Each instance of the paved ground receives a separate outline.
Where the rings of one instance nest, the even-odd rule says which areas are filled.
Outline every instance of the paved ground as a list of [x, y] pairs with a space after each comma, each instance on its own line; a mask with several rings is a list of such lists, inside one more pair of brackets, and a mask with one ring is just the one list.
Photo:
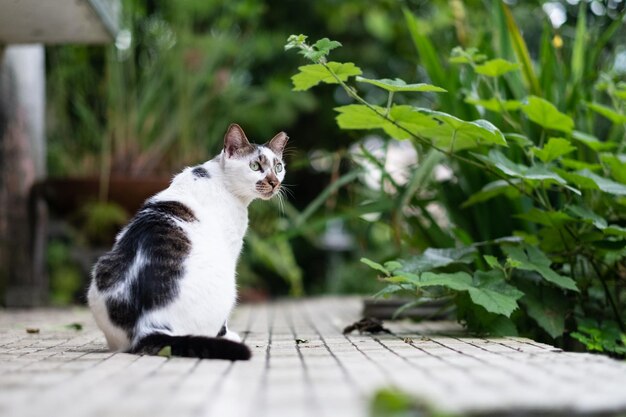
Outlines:
[[[412, 324], [407, 322], [385, 324], [394, 332], [390, 335], [342, 335], [341, 328], [359, 318], [360, 304], [357, 299], [327, 298], [239, 307], [231, 326], [244, 334], [255, 355], [250, 362], [232, 362], [112, 354], [106, 351], [103, 339], [85, 310], [0, 311], [0, 417], [57, 416], [113, 416], [117, 417], [198, 416], [240, 417], [253, 416], [362, 416], [368, 414], [368, 401], [377, 388], [395, 386], [446, 412], [479, 415], [617, 415], [626, 410], [626, 364], [597, 355], [566, 353], [552, 347], [521, 338], [485, 339], [463, 337], [457, 327], [449, 323]], [[74, 323], [83, 324], [83, 330], [67, 328]], [[39, 329], [39, 333], [28, 334], [26, 328]]]

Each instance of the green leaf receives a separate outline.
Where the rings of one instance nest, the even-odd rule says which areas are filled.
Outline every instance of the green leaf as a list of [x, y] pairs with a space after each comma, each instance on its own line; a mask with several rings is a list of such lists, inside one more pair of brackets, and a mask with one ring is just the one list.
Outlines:
[[446, 266], [457, 263], [471, 263], [474, 259], [476, 253], [476, 249], [471, 247], [463, 247], [459, 248], [440, 249], [430, 248], [426, 249], [423, 254], [401, 261], [403, 265], [402, 271], [415, 273], [419, 273]]
[[[520, 191], [505, 180], [496, 180], [496, 181], [486, 184], [480, 191], [473, 194], [464, 202], [462, 203], [461, 207], [465, 208], [481, 202], [487, 201], [498, 196], [503, 195], [511, 199], [517, 199], [520, 195]], [[522, 181], [518, 179], [513, 179], [509, 181], [514, 184], [520, 184]]]
[[615, 110], [601, 104], [597, 103], [585, 102], [586, 106], [595, 112], [605, 117], [615, 124], [621, 124], [626, 123], [626, 115], [619, 113]]
[[511, 71], [519, 70], [520, 65], [500, 58], [496, 58], [488, 61], [482, 64], [475, 67], [475, 71], [480, 74], [491, 77], [499, 77]]
[[561, 158], [560, 164], [564, 167], [569, 168], [575, 170], [580, 170], [587, 169], [591, 171], [598, 171], [602, 169], [602, 165], [598, 164], [589, 163], [573, 159]]
[[483, 161], [493, 165], [501, 171], [506, 174], [510, 176], [522, 178], [529, 168], [529, 167], [523, 165], [517, 164], [510, 160], [501, 152], [497, 150], [493, 149], [489, 151], [488, 155], [483, 155], [475, 154], [476, 158], [483, 160]]
[[404, 129], [400, 129], [400, 128], [391, 123], [387, 123], [382, 126], [387, 134], [396, 139], [402, 140], [412, 138], [411, 133], [415, 135], [420, 135], [423, 130], [437, 126], [437, 122], [435, 121], [429, 116], [420, 112], [414, 107], [406, 105], [393, 105], [390, 110], [389, 117]]
[[514, 133], [505, 133], [504, 135], [507, 141], [508, 142], [512, 142], [523, 148], [528, 147], [533, 145], [533, 142], [525, 136], [520, 134]]
[[608, 352], [614, 353], [620, 355], [626, 355], [626, 335], [620, 329], [619, 325], [613, 321], [605, 321], [598, 323], [593, 320], [579, 320], [577, 332], [573, 332], [571, 336], [585, 344], [587, 349], [591, 351]]
[[566, 208], [566, 212], [586, 222], [594, 225], [597, 229], [603, 230], [608, 226], [607, 221], [603, 218], [589, 209], [588, 208], [576, 205], [571, 205]]
[[472, 288], [472, 279], [470, 275], [464, 272], [450, 273], [439, 273], [425, 272], [420, 275], [418, 286], [422, 287], [433, 286], [441, 286], [458, 291], [466, 291]]
[[605, 153], [600, 155], [600, 158], [603, 163], [609, 167], [611, 174], [613, 178], [621, 183], [626, 184], [626, 155], [623, 154], [619, 155]]
[[587, 5], [584, 3], [580, 3], [577, 16], [576, 35], [574, 39], [574, 43], [572, 48], [571, 67], [571, 79], [572, 85], [576, 86], [582, 79], [585, 66], [585, 55], [589, 56], [585, 52], [587, 26], [586, 21]]
[[[591, 179], [576, 173], [568, 172], [557, 168], [553, 168], [558, 174], [569, 182], [575, 185], [581, 189], [587, 189], [598, 190], [599, 188], [597, 184]], [[581, 170], [577, 172], [582, 172]]]
[[[312, 64], [299, 67], [300, 72], [291, 77], [294, 87], [294, 91], [305, 91], [322, 82], [330, 84], [337, 84], [338, 82], [326, 68], [321, 64]], [[346, 63], [332, 62], [328, 62], [326, 65], [335, 73], [340, 80], [345, 81], [351, 76], [359, 75], [363, 72], [351, 62]]]
[[608, 142], [601, 142], [599, 139], [592, 135], [587, 133], [574, 130], [572, 133], [572, 138], [584, 144], [593, 150], [597, 151], [608, 150], [615, 148], [616, 144]]
[[396, 261], [389, 261], [384, 263], [384, 266], [388, 271], [393, 272], [401, 268], [402, 268], [402, 264], [400, 262]]
[[457, 46], [452, 49], [451, 54], [449, 61], [450, 63], [459, 64], [479, 63], [487, 59], [487, 55], [481, 54], [477, 48], [470, 48], [466, 49], [466, 50], [459, 46]]
[[464, 121], [448, 114], [427, 109], [419, 108], [417, 111], [429, 117], [434, 123], [419, 129], [419, 134], [424, 137], [430, 139], [434, 145], [441, 149], [445, 149], [451, 151], [457, 151], [476, 147], [482, 144], [487, 144], [507, 146], [506, 140], [498, 128], [486, 120], [478, 120], [470, 122]]
[[533, 207], [525, 213], [514, 216], [516, 217], [547, 226], [552, 227], [559, 227], [567, 223], [573, 222], [574, 218], [563, 212], [559, 211], [546, 211], [538, 209]]
[[402, 275], [398, 275], [384, 278], [383, 281], [395, 284], [413, 284], [418, 281], [418, 279], [417, 275], [411, 274], [406, 274]]
[[532, 246], [525, 245], [521, 247], [507, 246], [502, 247], [503, 251], [512, 259], [520, 263], [520, 265], [517, 269], [532, 271], [536, 272], [541, 275], [544, 279], [562, 288], [578, 292], [576, 284], [571, 278], [558, 274], [550, 268], [551, 261], [539, 248]]
[[162, 349], [161, 348], [157, 354], [157, 356], [159, 356], [169, 358], [172, 356], [172, 350], [171, 346], [167, 345], [168, 346], [164, 346]]
[[465, 102], [473, 105], [483, 107], [488, 110], [499, 113], [506, 111], [513, 111], [518, 110], [522, 107], [523, 103], [519, 101], [515, 100], [498, 100], [497, 98], [483, 99], [471, 98], [469, 97], [465, 99]]
[[538, 79], [534, 71], [533, 64], [525, 41], [509, 7], [504, 2], [500, 2], [501, 9], [504, 15], [507, 29], [510, 37], [510, 41], [518, 61], [520, 62], [522, 75], [528, 89], [534, 94], [540, 95], [541, 91]]
[[371, 129], [382, 128], [385, 126], [390, 124], [382, 115], [384, 111], [383, 107], [375, 106], [369, 107], [364, 105], [357, 104], [353, 104], [335, 108], [334, 110], [340, 114], [335, 118], [341, 129]]
[[566, 181], [556, 173], [552, 171], [545, 165], [537, 164], [531, 167], [515, 163], [507, 158], [503, 153], [495, 149], [489, 151], [487, 156], [478, 154], [474, 154], [477, 158], [493, 165], [505, 174], [513, 177], [522, 178], [527, 180], [548, 181], [553, 181], [559, 184], [566, 184]]
[[337, 41], [333, 41], [327, 38], [323, 38], [319, 40], [312, 46], [315, 48], [319, 51], [323, 53], [324, 55], [328, 55], [331, 50], [342, 46], [342, 44], [341, 43]]
[[400, 128], [384, 118], [385, 109], [376, 105], [369, 108], [364, 105], [354, 104], [335, 108], [340, 114], [337, 118], [338, 125], [344, 129], [369, 129], [382, 128], [392, 137], [399, 139], [405, 139], [412, 138], [411, 134], [429, 140], [435, 147], [457, 151], [464, 149], [476, 147], [482, 144], [494, 144], [507, 146], [503, 134], [492, 124], [485, 120], [478, 120], [471, 122], [467, 122], [445, 113], [403, 105], [392, 106], [388, 116], [391, 120], [408, 131]]
[[597, 189], [610, 194], [623, 196], [626, 195], [626, 185], [618, 183], [609, 179], [600, 176], [588, 170], [581, 170], [574, 173], [579, 178], [585, 178], [592, 181], [595, 185]]
[[370, 79], [359, 76], [355, 78], [357, 82], [362, 82], [374, 85], [390, 92], [448, 92], [444, 89], [430, 84], [421, 83], [413, 84], [408, 84], [404, 81], [398, 78], [393, 80], [389, 79]]
[[341, 43], [324, 38], [319, 40], [310, 47], [305, 45], [306, 36], [302, 35], [297, 36], [293, 35], [288, 38], [288, 42], [284, 49], [300, 48], [301, 49], [297, 52], [309, 60], [320, 64], [324, 63], [331, 50], [341, 46]]
[[522, 111], [526, 114], [528, 118], [546, 129], [556, 130], [571, 133], [574, 127], [574, 122], [572, 118], [565, 114], [560, 112], [553, 104], [541, 98], [535, 96], [531, 96], [527, 98], [527, 103], [522, 107]]
[[517, 300], [523, 296], [523, 293], [507, 283], [502, 270], [493, 270], [488, 272], [480, 271], [475, 271], [474, 276], [473, 287], [468, 289], [469, 294], [473, 302], [483, 307], [489, 312], [510, 317], [511, 313], [518, 308]]
[[449, 78], [450, 73], [442, 64], [437, 53], [436, 48], [424, 27], [426, 25], [421, 25], [417, 17], [405, 7], [403, 7], [403, 14], [405, 18], [406, 26], [409, 31], [412, 40], [418, 52], [420, 63], [426, 70], [431, 80], [437, 85], [443, 85], [455, 87], [456, 83], [451, 82]]
[[489, 255], [484, 255], [483, 257], [484, 259], [491, 268], [500, 268], [501, 266], [498, 260], [495, 256]]
[[562, 138], [550, 138], [543, 148], [539, 148], [535, 147], [532, 148], [533, 153], [542, 161], [546, 163], [550, 162], [566, 154], [570, 153], [576, 149], [576, 147], [572, 146], [569, 140]]
[[361, 258], [360, 261], [361, 262], [365, 264], [371, 268], [380, 272], [388, 276], [390, 273], [384, 266], [369, 259], [365, 258]]
[[568, 306], [567, 297], [560, 290], [533, 283], [528, 283], [521, 287], [525, 295], [520, 301], [526, 308], [526, 311], [531, 318], [553, 338], [556, 338], [563, 335], [565, 328], [565, 319], [567, 314]]
[[396, 388], [383, 388], [376, 391], [371, 401], [369, 415], [378, 417], [383, 416], [396, 416], [396, 417], [414, 414], [415, 406], [415, 399], [406, 393]]
[[626, 237], [626, 228], [620, 226], [614, 225], [610, 225], [604, 229], [604, 233], [609, 235], [613, 235], [622, 237]]
[[373, 298], [379, 298], [381, 297], [386, 298], [392, 294], [397, 293], [395, 292], [407, 291], [408, 289], [404, 286], [396, 284], [392, 284], [394, 285], [388, 285], [373, 295]]
[[308, 37], [307, 36], [302, 34], [296, 35], [291, 34], [293, 35], [288, 36], [287, 43], [284, 47], [285, 50], [287, 50], [299, 47], [304, 44], [306, 40]]

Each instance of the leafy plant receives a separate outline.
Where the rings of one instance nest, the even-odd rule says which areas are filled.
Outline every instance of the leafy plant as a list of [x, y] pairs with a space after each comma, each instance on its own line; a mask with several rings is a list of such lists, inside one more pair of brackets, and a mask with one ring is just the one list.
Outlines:
[[[235, 116], [238, 123], [250, 126], [247, 133], [268, 137], [293, 121], [298, 112], [311, 107], [312, 103], [308, 95], [295, 96], [290, 94], [287, 84], [276, 81], [273, 76], [265, 77], [263, 84], [252, 84], [249, 72], [255, 60], [271, 40], [255, 31], [263, 9], [260, 2], [250, 1], [237, 7], [221, 9], [220, 2], [185, 1], [151, 6], [137, 0], [125, 0], [122, 30], [113, 45], [107, 48], [64, 46], [49, 49], [49, 87], [51, 100], [49, 105], [51, 146], [49, 154], [50, 168], [53, 174], [87, 175], [102, 174], [105, 184], [109, 174], [137, 176], [162, 175], [167, 176], [184, 166], [200, 162], [220, 149], [224, 132]], [[199, 26], [215, 16], [216, 22], [210, 31], [200, 30]], [[240, 24], [236, 30], [232, 28], [232, 21]]]
[[[421, 299], [444, 298], [457, 306], [457, 316], [473, 330], [495, 334], [528, 334], [570, 346], [569, 333], [578, 328], [575, 338], [609, 353], [622, 354], [626, 315], [625, 308], [626, 205], [624, 95], [626, 88], [615, 76], [581, 64], [579, 52], [589, 40], [581, 17], [573, 50], [569, 97], [556, 97], [553, 91], [542, 89], [549, 74], [536, 72], [525, 43], [507, 6], [499, 3], [495, 8], [506, 30], [506, 50], [515, 52], [490, 59], [475, 49], [454, 48], [450, 60], [455, 77], [445, 85], [409, 83], [399, 79], [368, 79], [355, 63], [329, 61], [328, 55], [341, 44], [325, 39], [309, 44], [305, 35], [291, 35], [285, 49], [295, 49], [313, 64], [302, 66], [293, 78], [294, 90], [307, 90], [319, 84], [337, 84], [355, 103], [337, 107], [337, 123], [342, 129], [384, 132], [389, 139], [410, 140], [426, 162], [432, 158], [447, 163], [454, 171], [458, 184], [448, 184], [457, 190], [455, 202], [430, 178], [419, 183], [447, 198], [443, 201], [451, 218], [460, 224], [440, 232], [448, 238], [447, 244], [382, 264], [364, 259], [387, 285], [378, 295], [385, 296], [402, 292]], [[397, 94], [421, 94], [428, 93], [466, 95], [463, 105], [443, 104], [459, 114], [480, 115], [474, 120], [465, 120], [450, 113], [395, 101]], [[411, 250], [411, 235], [403, 235], [404, 225], [416, 220], [426, 226], [419, 210], [421, 203], [417, 190], [412, 188], [397, 213], [400, 244]], [[415, 19], [406, 11], [407, 22], [420, 54], [428, 57], [429, 72], [443, 73], [427, 37], [420, 34]], [[479, 211], [480, 207], [500, 207], [484, 219], [485, 230], [463, 226], [463, 210]], [[386, 91], [386, 104], [373, 103], [363, 98], [356, 86], [366, 84]], [[549, 70], [548, 63], [558, 58], [553, 46], [543, 43], [543, 71]], [[610, 120], [611, 129], [596, 129], [593, 120], [598, 116]], [[488, 228], [501, 217], [512, 219], [504, 227]], [[587, 84], [596, 86], [594, 91], [584, 90], [581, 81], [585, 76]], [[592, 330], [604, 328], [618, 329], [617, 333]], [[589, 96], [588, 103], [573, 98]], [[458, 201], [458, 194], [465, 195], [464, 201]], [[431, 76], [434, 81], [446, 78]]]

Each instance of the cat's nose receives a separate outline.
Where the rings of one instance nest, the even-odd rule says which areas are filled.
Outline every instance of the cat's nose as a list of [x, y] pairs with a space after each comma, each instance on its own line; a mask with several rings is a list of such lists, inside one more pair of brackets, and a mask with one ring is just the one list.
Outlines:
[[274, 190], [279, 184], [280, 186], [280, 183], [277, 178], [268, 178], [268, 183]]

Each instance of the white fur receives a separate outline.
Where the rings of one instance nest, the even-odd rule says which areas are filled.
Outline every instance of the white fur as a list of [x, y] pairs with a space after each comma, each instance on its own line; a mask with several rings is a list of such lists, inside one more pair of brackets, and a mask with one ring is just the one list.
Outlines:
[[[256, 198], [271, 198], [267, 195], [261, 195], [255, 188], [256, 183], [264, 178], [267, 173], [251, 170], [249, 163], [258, 152], [248, 157], [228, 158], [223, 151], [218, 157], [201, 165], [208, 171], [210, 178], [198, 178], [193, 175], [192, 168], [188, 168], [174, 178], [170, 186], [150, 199], [150, 201], [177, 201], [190, 208], [197, 218], [197, 222], [179, 222], [191, 242], [191, 250], [184, 264], [184, 276], [179, 282], [179, 292], [173, 301], [162, 308], [153, 310], [143, 315], [135, 329], [134, 340], [129, 340], [125, 332], [110, 321], [106, 307], [105, 298], [112, 296], [124, 296], [129, 293], [126, 289], [136, 270], [145, 261], [142, 254], [138, 252], [126, 280], [103, 292], [99, 291], [93, 280], [88, 293], [89, 304], [98, 325], [105, 334], [109, 347], [114, 350], [125, 350], [142, 337], [155, 331], [164, 332], [162, 327], [165, 322], [171, 330], [170, 335], [193, 335], [215, 337], [228, 318], [236, 302], [236, 266], [248, 224], [247, 206]], [[275, 158], [282, 162], [268, 147], [259, 147], [260, 151], [272, 162]], [[238, 341], [240, 336], [229, 330], [224, 337]], [[275, 176], [282, 182], [285, 173], [284, 169]], [[123, 231], [118, 235], [117, 240], [123, 235]]]

